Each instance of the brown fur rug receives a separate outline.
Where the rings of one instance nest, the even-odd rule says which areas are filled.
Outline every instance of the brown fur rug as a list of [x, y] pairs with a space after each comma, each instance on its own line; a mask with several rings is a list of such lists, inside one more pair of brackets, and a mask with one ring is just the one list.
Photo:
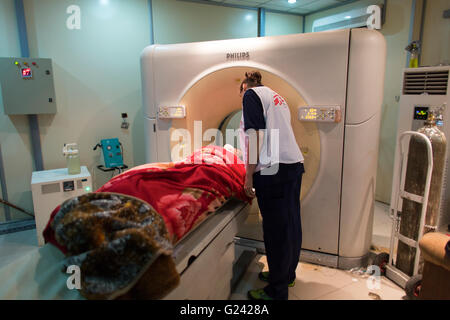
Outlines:
[[88, 299], [161, 299], [179, 284], [180, 279], [172, 257], [173, 247], [163, 219], [150, 205], [139, 199], [124, 195], [112, 193], [91, 193], [65, 201], [52, 222], [52, 227], [55, 232], [55, 238], [59, 245], [65, 249], [67, 258], [65, 262], [65, 266], [76, 265], [80, 267], [81, 275], [81, 294]]

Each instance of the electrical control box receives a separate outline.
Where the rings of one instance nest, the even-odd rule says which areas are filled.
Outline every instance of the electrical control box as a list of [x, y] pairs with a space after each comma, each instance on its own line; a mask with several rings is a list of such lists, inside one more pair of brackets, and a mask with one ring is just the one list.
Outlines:
[[81, 174], [73, 175], [68, 175], [68, 168], [40, 171], [36, 171], [32, 173], [31, 187], [35, 217], [38, 242], [39, 246], [44, 245], [44, 239], [42, 233], [46, 226], [50, 218], [52, 211], [66, 200], [87, 193], [92, 192], [92, 181], [91, 176], [86, 166], [81, 166]]
[[123, 157], [121, 145], [117, 138], [113, 138], [111, 139], [105, 139], [101, 140], [101, 144], [103, 155], [104, 161], [104, 165], [106, 168], [123, 167]]
[[4, 113], [8, 115], [47, 114], [52, 114], [56, 113], [56, 105], [52, 63], [51, 59], [35, 58], [0, 58], [0, 105], [3, 105]]

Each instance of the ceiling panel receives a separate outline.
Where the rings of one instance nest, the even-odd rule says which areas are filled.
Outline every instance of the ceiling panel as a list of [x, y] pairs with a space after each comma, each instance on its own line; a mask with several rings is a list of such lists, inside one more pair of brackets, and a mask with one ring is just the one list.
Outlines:
[[292, 4], [290, 3], [286, 0], [272, 0], [268, 1], [262, 6], [266, 7], [275, 6], [280, 7], [286, 10], [288, 10], [296, 7], [297, 6], [299, 1], [297, 1], [297, 3]]
[[220, 2], [222, 2], [226, 4], [230, 4], [237, 5], [253, 7], [259, 7], [268, 1], [266, 0], [224, 0]]
[[303, 8], [308, 9], [310, 12], [320, 10], [327, 7], [334, 5], [339, 4], [339, 2], [334, 0], [319, 0], [319, 1], [305, 5]]
[[223, 0], [223, 3], [228, 4], [233, 4], [247, 6], [255, 7], [259, 7], [263, 5], [263, 4], [267, 2], [267, 0]]
[[301, 7], [297, 7], [293, 9], [292, 9], [286, 12], [288, 13], [292, 13], [304, 15], [305, 15], [312, 11], [307, 8]]
[[336, 5], [349, 3], [353, 1], [345, 0], [297, 0], [296, 3], [291, 4], [286, 0], [203, 0], [204, 3], [209, 2], [216, 4], [241, 5], [242, 6], [260, 8], [264, 8], [270, 10], [283, 11], [281, 12], [300, 14], [307, 14], [318, 10], [322, 10], [328, 7]]

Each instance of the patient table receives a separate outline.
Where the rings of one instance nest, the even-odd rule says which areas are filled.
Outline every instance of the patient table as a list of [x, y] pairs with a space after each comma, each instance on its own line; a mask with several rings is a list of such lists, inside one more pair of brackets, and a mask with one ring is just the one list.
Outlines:
[[[233, 266], [236, 262], [234, 238], [238, 231], [238, 227], [246, 220], [249, 210], [249, 205], [235, 199], [231, 199], [176, 244], [173, 254], [177, 270], [181, 274], [180, 285], [167, 295], [164, 299], [227, 299], [231, 293], [231, 283], [233, 276]], [[30, 300], [74, 300], [85, 299], [76, 289], [68, 289], [67, 283], [71, 274], [66, 272], [64, 263], [65, 257], [57, 248], [47, 243], [44, 247], [38, 248], [0, 269], [0, 278], [2, 282], [0, 289], [0, 299], [15, 300], [19, 299]]]

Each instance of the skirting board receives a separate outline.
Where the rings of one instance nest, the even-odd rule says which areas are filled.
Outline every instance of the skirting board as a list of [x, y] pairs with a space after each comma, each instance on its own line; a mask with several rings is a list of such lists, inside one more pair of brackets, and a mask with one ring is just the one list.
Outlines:
[[36, 227], [35, 220], [33, 219], [29, 219], [25, 220], [11, 222], [3, 223], [0, 224], [0, 235], [23, 231], [33, 229], [37, 228]]
[[[320, 265], [347, 270], [358, 267], [366, 266], [369, 256], [369, 254], [362, 257], [350, 258], [343, 257], [339, 257], [335, 255], [328, 254], [302, 249], [300, 257], [300, 262], [303, 262]], [[265, 254], [265, 249], [264, 242], [245, 238], [236, 237], [235, 240], [236, 245], [239, 245], [256, 249], [258, 253]]]

